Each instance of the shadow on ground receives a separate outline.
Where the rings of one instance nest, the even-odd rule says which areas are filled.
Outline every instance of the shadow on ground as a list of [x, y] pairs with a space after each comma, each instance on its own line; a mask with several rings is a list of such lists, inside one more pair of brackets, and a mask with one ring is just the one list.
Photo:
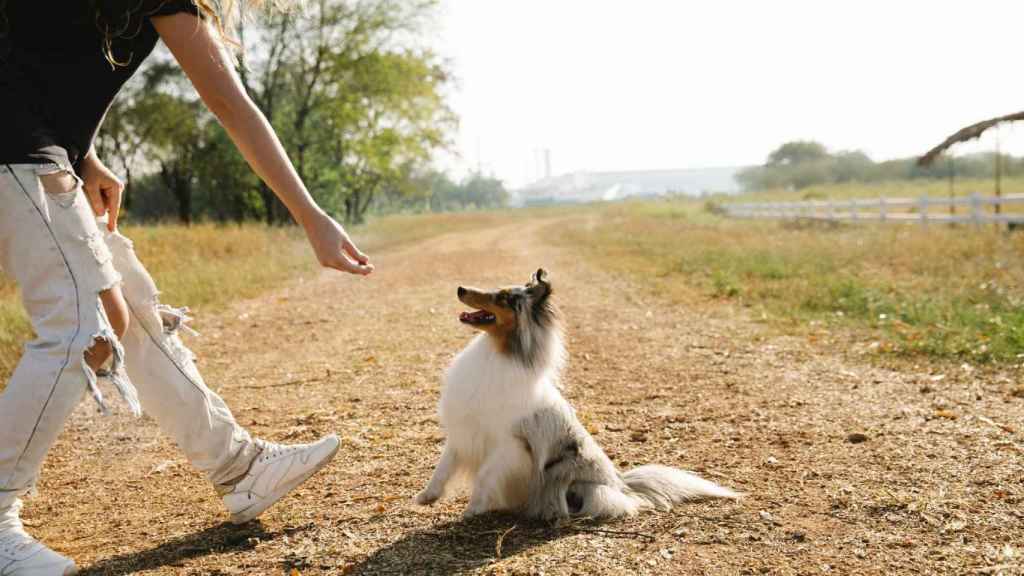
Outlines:
[[545, 524], [531, 522], [506, 514], [492, 514], [465, 521], [451, 521], [437, 524], [429, 528], [411, 532], [378, 550], [362, 561], [347, 568], [345, 575], [412, 574], [459, 574], [472, 571], [502, 559], [513, 557], [534, 547], [554, 541], [574, 533]]
[[194, 533], [164, 542], [148, 550], [120, 555], [100, 561], [80, 571], [79, 576], [119, 576], [164, 567], [179, 567], [187, 560], [218, 553], [249, 550], [253, 548], [260, 542], [303, 531], [312, 525], [285, 528], [275, 532], [268, 532], [258, 521], [240, 526], [225, 522]]

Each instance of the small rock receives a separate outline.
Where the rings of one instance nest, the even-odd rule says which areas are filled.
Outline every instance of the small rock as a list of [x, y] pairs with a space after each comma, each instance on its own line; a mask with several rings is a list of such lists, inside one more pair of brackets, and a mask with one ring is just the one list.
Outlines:
[[766, 511], [761, 510], [763, 511], [759, 511], [759, 515], [762, 520], [766, 522], [771, 522], [773, 521], [773, 517], [771, 513]]
[[765, 464], [769, 466], [774, 466], [778, 465], [778, 460], [774, 456], [770, 456], [766, 459]]
[[805, 533], [800, 531], [790, 532], [789, 537], [790, 539], [796, 542], [804, 542], [808, 539]]
[[848, 435], [846, 439], [849, 443], [853, 444], [857, 444], [862, 443], [868, 440], [868, 436], [862, 433], [856, 432]]

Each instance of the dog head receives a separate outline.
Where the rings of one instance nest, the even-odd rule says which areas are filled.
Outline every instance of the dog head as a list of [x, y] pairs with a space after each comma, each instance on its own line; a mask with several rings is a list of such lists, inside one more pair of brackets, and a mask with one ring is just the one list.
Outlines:
[[543, 356], [553, 340], [560, 337], [560, 315], [552, 300], [553, 289], [547, 271], [540, 267], [526, 284], [487, 291], [471, 287], [458, 287], [457, 294], [460, 301], [475, 310], [461, 313], [459, 319], [462, 323], [484, 332], [493, 338], [499, 350], [531, 367], [546, 360]]

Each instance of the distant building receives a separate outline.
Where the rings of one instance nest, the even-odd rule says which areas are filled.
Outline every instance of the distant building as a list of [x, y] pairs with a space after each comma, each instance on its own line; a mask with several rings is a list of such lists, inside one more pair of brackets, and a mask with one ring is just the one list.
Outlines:
[[739, 186], [734, 177], [741, 168], [733, 167], [695, 169], [606, 172], [580, 172], [544, 178], [512, 192], [519, 205], [531, 205], [555, 203], [575, 203], [618, 200], [633, 197], [654, 197], [676, 194], [692, 196], [713, 193], [735, 193], [739, 191]]

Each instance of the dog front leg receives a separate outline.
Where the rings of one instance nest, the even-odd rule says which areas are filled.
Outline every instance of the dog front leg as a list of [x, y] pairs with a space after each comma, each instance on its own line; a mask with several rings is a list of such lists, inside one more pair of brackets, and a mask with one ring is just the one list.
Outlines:
[[494, 510], [515, 509], [525, 504], [529, 481], [531, 462], [530, 458], [524, 447], [517, 443], [511, 443], [493, 452], [487, 459], [475, 478], [469, 503], [463, 514], [465, 519]]
[[446, 443], [441, 457], [426, 488], [416, 495], [414, 498], [415, 503], [422, 505], [430, 505], [434, 503], [443, 496], [447, 485], [455, 470], [456, 466], [456, 462], [455, 451]]

